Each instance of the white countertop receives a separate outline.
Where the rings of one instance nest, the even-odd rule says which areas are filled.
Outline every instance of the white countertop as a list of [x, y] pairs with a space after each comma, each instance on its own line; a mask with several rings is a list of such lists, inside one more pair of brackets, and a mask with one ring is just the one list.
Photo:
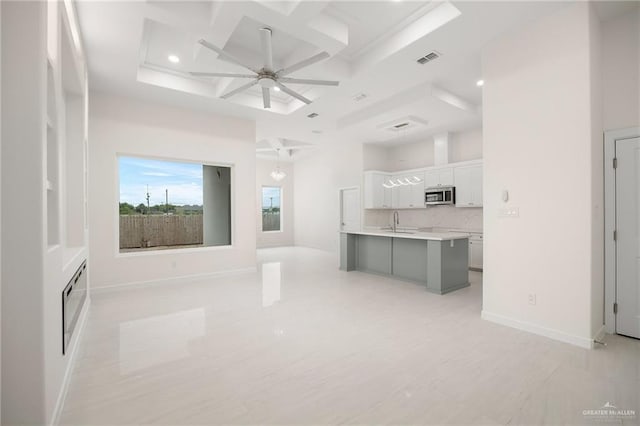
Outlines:
[[341, 233], [350, 234], [365, 235], [386, 237], [399, 238], [426, 240], [447, 241], [451, 240], [466, 239], [472, 235], [456, 232], [431, 232], [409, 231], [395, 233], [389, 230], [363, 230], [361, 231], [340, 231]]

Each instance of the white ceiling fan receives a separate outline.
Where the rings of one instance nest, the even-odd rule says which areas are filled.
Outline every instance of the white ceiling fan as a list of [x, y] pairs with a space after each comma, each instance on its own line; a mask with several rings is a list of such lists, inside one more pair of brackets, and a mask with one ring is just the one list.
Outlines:
[[340, 82], [323, 80], [290, 78], [285, 76], [329, 57], [328, 52], [322, 52], [280, 70], [274, 71], [272, 51], [272, 30], [266, 27], [259, 29], [264, 63], [262, 68], [256, 70], [232, 55], [203, 39], [198, 41], [201, 45], [214, 51], [222, 58], [252, 71], [255, 75], [246, 74], [203, 72], [190, 72], [191, 75], [201, 77], [227, 77], [252, 79], [252, 81], [222, 95], [221, 99], [227, 99], [256, 85], [261, 85], [262, 91], [264, 108], [271, 108], [271, 102], [270, 89], [277, 87], [284, 92], [308, 105], [312, 101], [281, 83], [329, 86], [338, 86]]

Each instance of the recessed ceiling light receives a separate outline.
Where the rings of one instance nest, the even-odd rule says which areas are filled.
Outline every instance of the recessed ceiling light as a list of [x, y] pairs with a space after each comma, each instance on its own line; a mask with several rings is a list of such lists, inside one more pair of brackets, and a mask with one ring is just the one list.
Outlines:
[[279, 92], [281, 91], [280, 87], [276, 86], [274, 86], [274, 91]]
[[177, 56], [172, 54], [168, 56], [168, 60], [172, 63], [178, 63], [180, 62], [180, 58]]
[[478, 80], [476, 83], [476, 84], [478, 87], [482, 87], [484, 84], [484, 80]]

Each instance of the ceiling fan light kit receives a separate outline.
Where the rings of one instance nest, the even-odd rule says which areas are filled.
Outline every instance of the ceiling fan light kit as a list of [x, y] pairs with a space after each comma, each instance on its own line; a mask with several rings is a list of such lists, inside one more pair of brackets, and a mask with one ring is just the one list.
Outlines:
[[254, 74], [203, 72], [190, 72], [189, 74], [198, 77], [218, 77], [245, 78], [253, 80], [222, 95], [221, 99], [227, 99], [256, 85], [262, 88], [263, 104], [265, 109], [271, 108], [271, 88], [275, 91], [281, 91], [306, 104], [311, 104], [311, 100], [284, 85], [281, 83], [327, 86], [338, 86], [340, 82], [336, 81], [291, 78], [286, 76], [294, 72], [328, 58], [330, 55], [324, 51], [296, 63], [288, 67], [275, 71], [273, 63], [272, 38], [272, 31], [269, 27], [259, 29], [264, 66], [260, 69], [255, 69], [229, 53], [203, 39], [199, 40], [199, 44], [217, 53], [219, 57], [249, 70]]

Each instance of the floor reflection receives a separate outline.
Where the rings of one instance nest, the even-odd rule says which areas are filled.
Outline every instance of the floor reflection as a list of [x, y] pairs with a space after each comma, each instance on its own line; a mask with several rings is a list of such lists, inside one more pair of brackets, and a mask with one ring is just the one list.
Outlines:
[[281, 299], [281, 262], [274, 262], [270, 263], [262, 263], [262, 304], [264, 308], [272, 305]]
[[128, 374], [143, 369], [189, 357], [189, 343], [194, 339], [205, 335], [205, 308], [199, 308], [165, 315], [149, 317], [143, 319], [121, 323], [119, 329], [119, 362], [121, 374]]

